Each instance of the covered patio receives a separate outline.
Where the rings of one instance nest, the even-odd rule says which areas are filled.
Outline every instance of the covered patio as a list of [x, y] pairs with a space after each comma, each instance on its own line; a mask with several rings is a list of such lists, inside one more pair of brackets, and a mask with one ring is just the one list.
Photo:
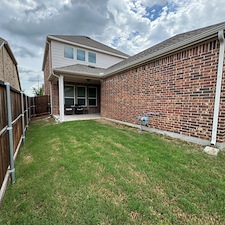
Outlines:
[[48, 80], [51, 82], [51, 100], [52, 112], [53, 116], [59, 120], [60, 122], [78, 120], [95, 119], [100, 118], [100, 99], [101, 79], [105, 69], [89, 66], [79, 64], [75, 64], [75, 65], [58, 68], [53, 70], [51, 75]]

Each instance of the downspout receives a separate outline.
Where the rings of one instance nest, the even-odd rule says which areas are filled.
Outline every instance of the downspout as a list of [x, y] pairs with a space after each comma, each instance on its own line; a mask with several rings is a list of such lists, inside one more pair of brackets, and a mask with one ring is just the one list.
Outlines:
[[214, 106], [213, 124], [212, 131], [211, 144], [214, 145], [216, 144], [217, 133], [218, 121], [219, 116], [220, 98], [221, 93], [222, 77], [223, 72], [224, 56], [225, 45], [224, 36], [224, 30], [220, 30], [218, 33], [218, 38], [220, 42], [219, 58], [218, 62], [217, 79], [216, 88], [216, 92]]

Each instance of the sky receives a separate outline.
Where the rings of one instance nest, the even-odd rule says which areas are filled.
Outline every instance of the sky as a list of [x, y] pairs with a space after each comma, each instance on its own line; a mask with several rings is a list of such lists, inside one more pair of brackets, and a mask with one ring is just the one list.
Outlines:
[[18, 63], [19, 74], [22, 88], [28, 96], [33, 96], [32, 87], [39, 88], [43, 82], [42, 64], [45, 44], [46, 36], [50, 34], [67, 35], [84, 35], [131, 55], [133, 55], [154, 45], [174, 35], [225, 21], [225, 4], [224, 0], [9, 0], [0, 0], [0, 37], [7, 40]]

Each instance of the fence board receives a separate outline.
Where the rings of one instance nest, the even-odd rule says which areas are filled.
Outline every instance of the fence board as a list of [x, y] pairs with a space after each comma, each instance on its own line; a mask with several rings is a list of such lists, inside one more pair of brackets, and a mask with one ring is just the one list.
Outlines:
[[50, 114], [50, 96], [48, 95], [43, 95], [45, 96], [40, 96], [30, 97], [30, 104], [31, 112], [31, 116], [37, 116], [46, 114]]
[[[10, 149], [9, 138], [8, 121], [7, 102], [6, 85], [0, 81], [0, 205], [5, 191], [6, 185], [1, 185], [7, 181], [9, 172], [7, 172], [10, 165]], [[11, 105], [12, 121], [12, 130], [14, 158], [16, 156], [15, 152], [19, 149], [23, 136], [23, 126], [24, 128], [24, 132], [28, 124], [30, 116], [28, 107], [30, 106], [28, 101], [26, 105], [26, 98], [28, 97], [23, 94], [12, 88], [10, 90]], [[24, 110], [24, 125], [22, 119], [23, 113], [22, 115], [22, 106]], [[22, 96], [24, 100], [24, 106], [21, 105], [22, 101]]]
[[7, 131], [3, 133], [0, 137], [0, 164], [1, 162], [0, 167], [0, 187], [1, 185], [2, 184], [6, 173], [9, 165], [9, 157], [8, 140], [8, 133]]

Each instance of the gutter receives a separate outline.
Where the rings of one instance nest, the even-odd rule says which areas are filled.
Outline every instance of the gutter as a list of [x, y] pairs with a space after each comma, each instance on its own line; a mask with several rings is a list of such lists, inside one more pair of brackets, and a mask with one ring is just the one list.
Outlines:
[[216, 144], [217, 132], [218, 122], [220, 103], [220, 97], [221, 93], [222, 77], [223, 71], [224, 57], [225, 43], [224, 34], [224, 30], [220, 30], [218, 33], [218, 38], [220, 42], [219, 58], [218, 63], [217, 79], [216, 90], [215, 100], [214, 107], [213, 125], [212, 130], [211, 144], [214, 145]]
[[[95, 73], [79, 72], [63, 70], [59, 69], [54, 69], [53, 71], [53, 75], [55, 75], [54, 72], [57, 73], [61, 73], [66, 74], [75, 75], [79, 77], [86, 78], [92, 78], [92, 79], [94, 78], [100, 80], [102, 79], [103, 74], [99, 73], [99, 75], [95, 75], [97, 74]], [[48, 79], [49, 81], [50, 77], [50, 75]]]

